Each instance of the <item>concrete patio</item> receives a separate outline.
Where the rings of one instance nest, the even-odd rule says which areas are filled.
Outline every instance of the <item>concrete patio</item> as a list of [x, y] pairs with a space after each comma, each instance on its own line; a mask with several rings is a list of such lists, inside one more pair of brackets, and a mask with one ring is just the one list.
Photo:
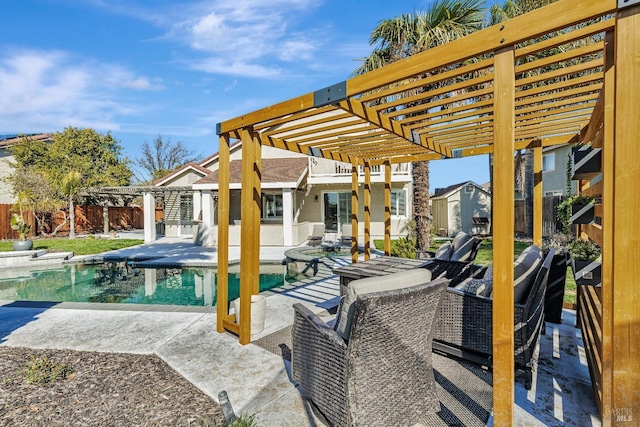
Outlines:
[[[0, 345], [97, 351], [157, 354], [178, 372], [217, 401], [219, 391], [226, 390], [236, 413], [255, 414], [262, 426], [309, 426], [324, 425], [313, 414], [290, 379], [290, 365], [288, 361], [255, 345], [241, 346], [235, 335], [216, 333], [216, 318], [213, 307], [189, 308], [170, 306], [140, 306], [109, 304], [71, 303], [49, 304], [0, 301]], [[540, 340], [540, 356], [532, 390], [526, 391], [520, 381], [516, 383], [515, 425], [551, 425], [600, 426], [600, 421], [593, 396], [580, 333], [575, 327], [575, 312], [564, 310], [562, 325], [547, 324], [547, 332]], [[334, 303], [339, 293], [338, 278], [332, 275], [328, 265], [322, 264], [316, 276], [268, 293], [265, 330], [252, 338], [252, 342], [292, 324], [294, 302], [301, 302], [328, 320], [332, 318], [326, 308]], [[154, 243], [111, 252], [105, 256], [125, 257], [166, 256], [163, 262], [180, 262], [186, 265], [215, 265], [216, 248], [202, 248], [182, 239], [161, 239]], [[285, 248], [265, 248], [261, 248], [261, 260], [282, 260]], [[230, 248], [230, 259], [239, 258], [239, 248]]]

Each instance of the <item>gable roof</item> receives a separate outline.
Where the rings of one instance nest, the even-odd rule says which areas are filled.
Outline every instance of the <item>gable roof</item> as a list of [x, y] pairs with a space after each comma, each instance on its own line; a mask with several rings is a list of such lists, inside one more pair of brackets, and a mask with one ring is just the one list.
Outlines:
[[[219, 156], [219, 152], [217, 152], [213, 154], [198, 162], [199, 165], [206, 168], [212, 164], [213, 163], [217, 162], [217, 160]], [[235, 141], [229, 145], [230, 152], [232, 152], [236, 149], [241, 146], [241, 140], [237, 140]]]
[[[305, 157], [291, 157], [289, 158], [268, 158], [262, 159], [262, 169], [261, 182], [263, 186], [270, 183], [277, 183], [288, 184], [289, 187], [295, 188], [298, 186], [301, 179], [306, 173], [308, 165], [308, 159]], [[234, 160], [230, 162], [230, 184], [241, 184], [241, 160]], [[218, 184], [219, 171], [215, 170], [203, 178], [195, 182], [194, 185], [211, 184]]]
[[193, 162], [190, 162], [173, 171], [167, 175], [153, 182], [155, 186], [160, 186], [170, 181], [174, 178], [189, 170], [193, 171], [202, 176], [206, 176], [210, 171], [207, 169]]
[[445, 188], [437, 188], [432, 198], [439, 198], [443, 197], [444, 198], [449, 196], [456, 192], [461, 188], [468, 184], [472, 184], [477, 188], [485, 192], [485, 193], [489, 193], [487, 189], [483, 188], [483, 186], [479, 185], [472, 181], [468, 181], [460, 183], [451, 185]]

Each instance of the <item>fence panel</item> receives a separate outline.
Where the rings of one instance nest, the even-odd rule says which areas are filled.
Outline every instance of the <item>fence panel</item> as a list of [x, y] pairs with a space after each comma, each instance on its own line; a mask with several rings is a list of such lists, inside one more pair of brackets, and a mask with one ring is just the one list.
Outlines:
[[[109, 207], [109, 230], [132, 229], [144, 229], [143, 207]], [[103, 229], [103, 207], [92, 205], [75, 206], [76, 228], [76, 233], [101, 233]], [[19, 239], [18, 233], [11, 229], [10, 224], [12, 212], [10, 204], [0, 204], [0, 240]], [[66, 210], [62, 210], [46, 217], [45, 232], [49, 233], [64, 221]], [[32, 230], [29, 236], [33, 238], [37, 233], [36, 221], [31, 212], [25, 212], [23, 216], [26, 222], [32, 225]], [[69, 233], [70, 228], [68, 220], [57, 232], [62, 235]], [[155, 215], [157, 220], [162, 220], [163, 212], [162, 208], [156, 208]]]
[[[543, 237], [550, 237], [562, 231], [562, 224], [557, 217], [557, 205], [564, 200], [564, 196], [549, 196], [543, 198], [543, 216], [542, 233]], [[525, 199], [517, 199], [514, 205], [515, 232], [519, 234], [530, 234], [530, 231], [527, 232], [525, 210]]]

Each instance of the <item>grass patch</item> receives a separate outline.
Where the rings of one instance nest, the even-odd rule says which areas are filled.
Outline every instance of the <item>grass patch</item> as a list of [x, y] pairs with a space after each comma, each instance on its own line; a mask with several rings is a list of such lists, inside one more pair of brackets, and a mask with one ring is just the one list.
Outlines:
[[[144, 243], [144, 240], [134, 239], [98, 239], [82, 238], [78, 239], [58, 238], [53, 238], [49, 239], [33, 239], [33, 250], [44, 249], [50, 252], [72, 252], [76, 255], [87, 255], [96, 254], [137, 245]], [[0, 252], [7, 252], [13, 250], [12, 241], [4, 241], [0, 243]]]
[[30, 361], [25, 364], [23, 372], [27, 381], [31, 384], [51, 385], [57, 381], [66, 379], [72, 371], [71, 365], [59, 363], [52, 360], [47, 357], [37, 359], [32, 355]]

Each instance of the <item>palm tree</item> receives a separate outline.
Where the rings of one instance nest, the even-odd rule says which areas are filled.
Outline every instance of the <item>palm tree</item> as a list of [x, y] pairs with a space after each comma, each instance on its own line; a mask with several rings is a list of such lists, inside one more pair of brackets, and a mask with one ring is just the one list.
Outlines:
[[[517, 157], [515, 164], [516, 168], [515, 172], [516, 180], [525, 200], [525, 233], [528, 235], [533, 235], [533, 157], [532, 150], [525, 150], [524, 158], [522, 158], [520, 153], [516, 153]], [[520, 15], [555, 2], [557, 0], [507, 0], [503, 5], [495, 4], [491, 7], [487, 24], [489, 26], [494, 25]], [[490, 189], [492, 195], [493, 187], [493, 153], [489, 154], [490, 180]], [[539, 59], [535, 54], [530, 60]], [[517, 177], [521, 177], [520, 181]]]
[[[426, 12], [417, 12], [381, 21], [371, 34], [370, 45], [376, 46], [368, 57], [361, 59], [361, 65], [352, 74], [358, 75], [451, 41], [481, 29], [483, 25], [483, 0], [436, 0]], [[418, 249], [429, 249], [429, 169], [428, 162], [413, 162], [413, 207]]]

